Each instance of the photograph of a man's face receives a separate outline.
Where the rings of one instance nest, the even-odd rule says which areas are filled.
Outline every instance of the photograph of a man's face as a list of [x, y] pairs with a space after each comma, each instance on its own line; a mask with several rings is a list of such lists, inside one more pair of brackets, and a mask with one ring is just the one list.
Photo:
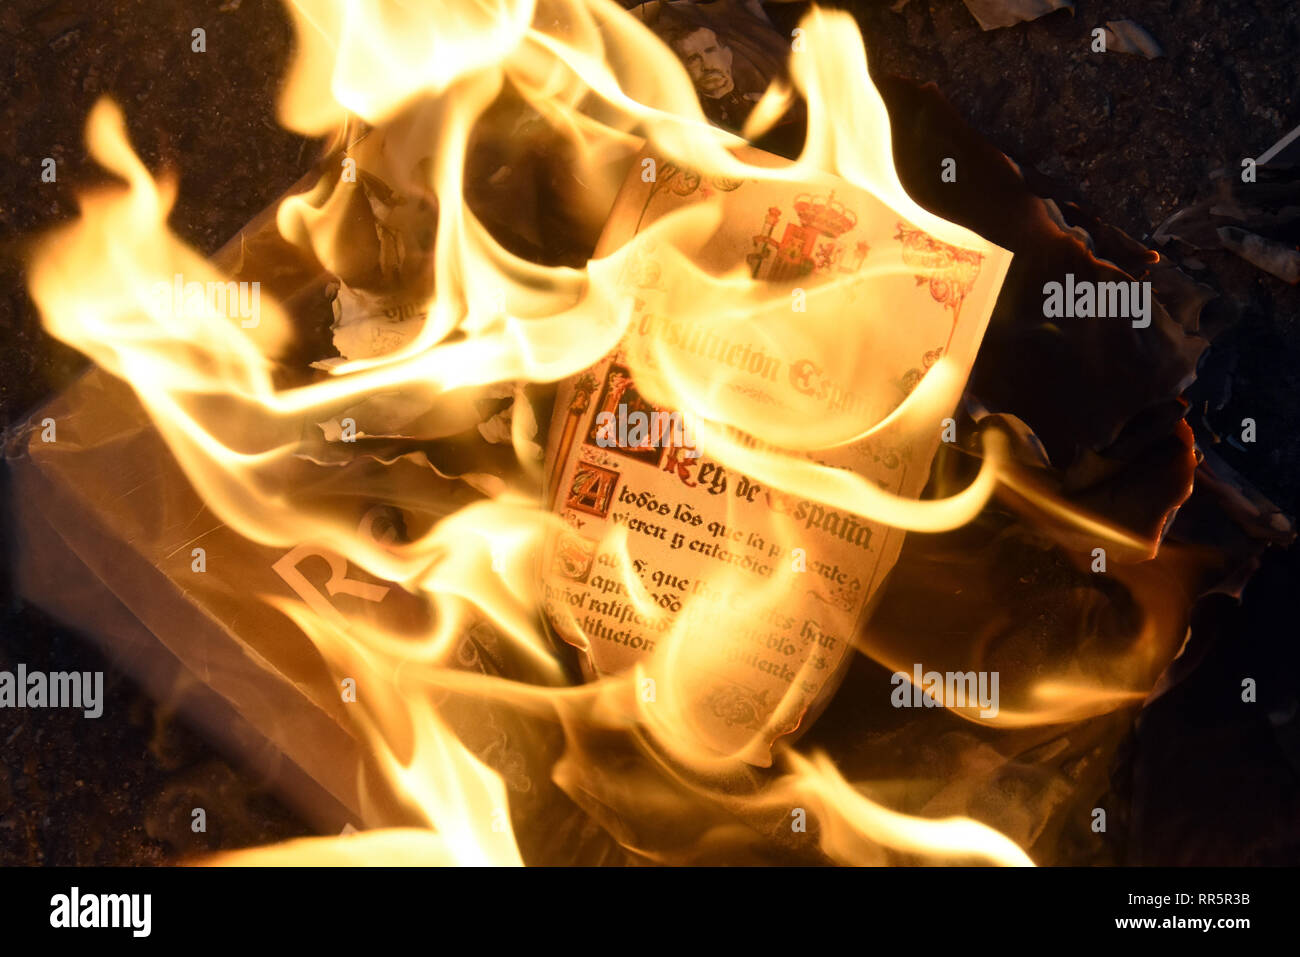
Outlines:
[[715, 99], [730, 93], [735, 87], [732, 69], [733, 53], [730, 47], [719, 40], [717, 35], [712, 29], [701, 27], [680, 37], [674, 48], [682, 59], [697, 89], [701, 96]]
[[758, 7], [757, 15], [748, 7], [730, 0], [715, 0], [709, 3], [694, 3], [687, 0], [668, 2], [650, 2], [637, 8], [651, 29], [662, 38], [681, 60], [693, 81], [704, 114], [711, 123], [733, 131], [739, 131], [771, 80], [784, 74], [789, 46]]

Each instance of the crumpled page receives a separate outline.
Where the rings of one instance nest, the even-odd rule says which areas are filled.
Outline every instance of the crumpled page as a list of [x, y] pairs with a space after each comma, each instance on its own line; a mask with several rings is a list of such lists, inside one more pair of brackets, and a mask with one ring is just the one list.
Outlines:
[[[400, 589], [307, 546], [279, 551], [255, 545], [226, 529], [203, 507], [126, 387], [93, 371], [7, 436], [6, 454], [19, 504], [19, 588], [26, 597], [101, 640], [158, 698], [179, 700], [216, 736], [225, 729], [241, 753], [279, 771], [274, 779], [311, 817], [336, 832], [340, 815], [359, 819], [358, 781], [367, 758], [318, 651], [288, 620], [257, 596], [272, 595], [396, 622], [413, 612]], [[1215, 560], [1187, 572], [1190, 593], [1239, 583], [1262, 548], [1291, 539], [1290, 521], [1209, 459], [1202, 474], [1178, 402], [1204, 347], [1198, 323], [1204, 293], [1137, 243], [1065, 203], [1047, 203], [1031, 191], [1013, 164], [970, 129], [934, 90], [885, 79], [880, 88], [893, 117], [899, 174], [917, 201], [1017, 254], [973, 372], [960, 430], [997, 416], [1013, 439], [1016, 458], [1063, 494], [1150, 542], [1179, 541], [1205, 547]], [[1104, 857], [1105, 848], [1072, 846], [1067, 827], [1103, 793], [1116, 744], [1129, 731], [1136, 706], [1088, 722], [1003, 733], [971, 725], [942, 711], [902, 711], [888, 707], [888, 669], [858, 655], [841, 689], [802, 745], [827, 750], [848, 779], [895, 808], [924, 814], [968, 814], [1002, 829], [1041, 863]], [[472, 748], [506, 780], [525, 861], [601, 863], [632, 859], [613, 839], [665, 861], [821, 861], [813, 819], [806, 841], [769, 817], [743, 821], [723, 802], [702, 805], [696, 814], [663, 813], [689, 785], [630, 750], [628, 740], [579, 730], [562, 749], [555, 728], [457, 700], [445, 712]], [[916, 607], [949, 630], [936, 635], [950, 644], [997, 616], [1050, 630], [1008, 629], [994, 636], [993, 653], [1021, 654], [1053, 641], [1069, 654], [1073, 635], [1085, 634], [1096, 583], [1068, 572], [1067, 557], [1080, 543], [1045, 538], [1002, 503], [993, 503], [973, 526], [946, 536], [910, 536], [867, 636], [878, 651], [897, 644], [915, 656]], [[328, 442], [317, 428], [318, 450], [340, 456], [315, 481], [350, 481], [358, 469], [408, 490], [408, 507], [449, 510], [479, 497], [456, 466], [512, 457], [499, 407], [469, 426], [470, 451], [447, 439], [419, 445]], [[1066, 269], [1098, 279], [1149, 278], [1161, 305], [1145, 338], [1126, 325], [1077, 323], [1046, 331], [1040, 312], [1042, 281]], [[322, 305], [323, 269], [272, 234], [240, 237], [235, 278], [276, 277], [269, 290], [286, 302]], [[489, 632], [477, 628], [464, 637], [462, 662], [485, 673], [509, 673]], [[914, 173], [935, 168], [957, 138], [978, 191]], [[933, 478], [940, 486], [967, 473], [967, 450], [942, 453]], [[340, 579], [372, 586], [378, 602], [329, 591]], [[954, 573], [986, 580], [989, 593], [941, 587]], [[36, 424], [49, 415], [59, 422], [59, 442], [42, 444]], [[376, 500], [370, 520], [398, 526], [392, 502]], [[206, 574], [191, 571], [191, 550], [201, 544], [209, 554]], [[329, 322], [326, 316], [301, 313], [305, 324]], [[1060, 617], [1061, 595], [1076, 595]]]
[[1237, 168], [1212, 172], [1213, 194], [1173, 214], [1158, 227], [1153, 238], [1162, 245], [1175, 241], [1193, 250], [1226, 249], [1265, 272], [1293, 285], [1300, 281], [1300, 127], [1296, 127], [1257, 157]]
[[[375, 782], [382, 780], [318, 650], [293, 622], [266, 601], [266, 596], [304, 603], [326, 617], [343, 615], [400, 629], [420, 623], [424, 606], [398, 586], [375, 579], [342, 557], [309, 545], [276, 549], [253, 543], [224, 526], [201, 502], [126, 385], [94, 369], [9, 435], [6, 450], [19, 508], [19, 591], [93, 637], [160, 701], [173, 703], [214, 737], [263, 771], [282, 796], [323, 829], [336, 832], [346, 819], [370, 828], [404, 822], [399, 806], [375, 802]], [[560, 742], [555, 728], [485, 700], [451, 695], [439, 711], [480, 759], [503, 774], [523, 851], [534, 860], [555, 859], [561, 850], [547, 845], [561, 833], [578, 844], [562, 853], [597, 863], [618, 854], [607, 839], [572, 816], [571, 805], [548, 779]], [[479, 493], [458, 479], [438, 476], [425, 465], [401, 460], [386, 464], [357, 462], [351, 468], [379, 470], [390, 500], [419, 503], [425, 521], [481, 499]], [[485, 626], [475, 626], [460, 639], [455, 666], [489, 676], [509, 673], [503, 640]], [[377, 499], [357, 519], [373, 530], [400, 530], [412, 517], [411, 511]], [[58, 442], [42, 443], [40, 421], [48, 415], [58, 422]], [[523, 820], [554, 819], [557, 835], [524, 827]], [[206, 571], [194, 572], [194, 547], [206, 550]], [[370, 800], [362, 802], [363, 779]]]
[[962, 0], [984, 31], [1012, 26], [1021, 22], [1031, 21], [1060, 9], [1074, 10], [1072, 0]]
[[1106, 21], [1106, 52], [1117, 52], [1144, 56], [1148, 59], [1160, 58], [1164, 55], [1159, 43], [1140, 24], [1128, 19]]

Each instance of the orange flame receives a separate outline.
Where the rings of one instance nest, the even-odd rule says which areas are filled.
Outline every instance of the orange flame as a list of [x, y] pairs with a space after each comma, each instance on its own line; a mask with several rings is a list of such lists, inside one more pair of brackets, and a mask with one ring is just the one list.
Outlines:
[[[86, 196], [80, 220], [43, 242], [32, 264], [32, 289], [49, 331], [132, 385], [199, 494], [222, 520], [252, 540], [273, 545], [319, 544], [427, 602], [433, 624], [419, 633], [393, 634], [367, 622], [337, 622], [304, 605], [275, 600], [315, 643], [337, 677], [356, 681], [358, 725], [416, 825], [221, 856], [224, 863], [520, 863], [503, 782], [458, 739], [433, 702], [438, 694], [476, 695], [565, 724], [577, 713], [588, 726], [634, 735], [649, 749], [701, 775], [724, 775], [761, 758], [761, 735], [735, 754], [707, 747], [692, 713], [692, 683], [721, 651], [695, 640], [700, 624], [685, 612], [668, 626], [662, 648], [639, 671], [571, 689], [552, 643], [538, 625], [537, 551], [560, 526], [531, 489], [482, 476], [492, 495], [397, 545], [360, 534], [353, 519], [287, 484], [285, 465], [301, 448], [304, 424], [328, 421], [382, 393], [437, 411], [448, 434], [464, 427], [470, 400], [497, 383], [553, 382], [591, 366], [624, 338], [631, 313], [619, 279], [643, 243], [660, 248], [670, 309], [687, 322], [761, 331], [775, 354], [810, 355], [840, 381], [877, 381], [882, 315], [856, 323], [790, 322], [787, 289], [767, 287], [740, 273], [712, 275], [693, 260], [692, 249], [720, 220], [720, 206], [707, 201], [657, 220], [632, 243], [578, 269], [541, 266], [510, 254], [465, 203], [466, 161], [477, 124], [505, 88], [572, 145], [591, 210], [608, 210], [629, 161], [643, 143], [711, 177], [857, 188], [943, 242], [968, 246], [972, 234], [921, 209], [904, 192], [891, 162], [888, 115], [868, 76], [862, 43], [848, 15], [814, 9], [803, 22], [804, 49], [791, 57], [792, 88], [808, 105], [808, 139], [798, 160], [778, 166], [742, 158], [742, 139], [706, 124], [689, 77], [674, 55], [636, 19], [608, 0], [401, 4], [370, 0], [293, 0], [298, 50], [280, 102], [284, 125], [307, 135], [337, 132], [359, 117], [375, 129], [348, 154], [362, 168], [425, 203], [437, 229], [428, 262], [399, 281], [426, 306], [417, 330], [391, 347], [336, 363], [325, 380], [285, 390], [271, 376], [290, 321], [269, 299], [252, 327], [204, 301], [161, 303], [156, 290], [179, 275], [203, 285], [227, 281], [166, 229], [175, 187], [154, 181], [131, 150], [116, 106], [101, 101], [87, 122], [91, 154], [128, 186]], [[905, 401], [880, 391], [854, 410], [758, 409], [652, 338], [633, 373], [648, 396], [689, 416], [712, 457], [765, 485], [900, 528], [926, 533], [969, 522], [1012, 471], [1000, 436], [990, 432], [980, 473], [968, 487], [946, 499], [919, 501], [889, 495], [861, 476], [818, 464], [802, 453], [881, 434], [903, 441], [932, 428], [953, 407], [963, 386], [961, 369], [945, 355]], [[1030, 863], [1013, 841], [969, 818], [932, 821], [895, 813], [868, 799], [820, 756], [786, 750], [786, 768], [752, 807], [804, 805], [821, 821], [823, 849], [836, 861], [872, 861], [881, 846], [934, 858]], [[278, 208], [279, 231], [335, 272], [345, 272], [352, 254], [345, 211], [357, 188], [342, 169]], [[458, 633], [483, 617], [510, 641], [532, 683], [468, 676], [447, 666]], [[1095, 689], [1080, 697], [1061, 673], [1038, 683], [1039, 710], [1020, 710], [1003, 721], [1041, 723], [1111, 710], [1127, 698]], [[721, 635], [780, 605], [791, 584], [786, 573], [760, 586], [723, 575], [715, 586], [745, 593], [742, 609], [709, 627]], [[811, 288], [821, 315], [841, 315], [863, 283], [890, 272]], [[622, 558], [621, 580], [641, 615], [662, 616], [632, 570], [624, 541], [601, 543]], [[517, 400], [512, 439], [526, 477], [541, 477], [522, 402]], [[777, 118], [791, 91], [773, 88], [751, 122], [750, 135]], [[640, 678], [653, 671], [663, 687], [652, 709], [634, 693]], [[777, 527], [785, 542], [798, 541], [794, 529]]]

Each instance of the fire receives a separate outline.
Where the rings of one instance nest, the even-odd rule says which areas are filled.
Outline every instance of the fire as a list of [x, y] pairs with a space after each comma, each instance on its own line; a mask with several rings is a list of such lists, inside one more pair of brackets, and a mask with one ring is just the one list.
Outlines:
[[[270, 598], [314, 641], [335, 675], [363, 689], [353, 713], [383, 772], [368, 796], [367, 821], [410, 823], [342, 838], [302, 841], [225, 856], [232, 863], [521, 863], [503, 780], [463, 744], [434, 703], [449, 696], [477, 696], [559, 724], [569, 740], [555, 778], [595, 792], [611, 808], [641, 800], [584, 758], [591, 733], [622, 735], [650, 767], [669, 768], [681, 784], [662, 809], [687, 814], [696, 801], [748, 822], [787, 819], [795, 806], [817, 819], [823, 851], [835, 861], [874, 862], [884, 847], [930, 859], [1030, 863], [1016, 843], [970, 818], [929, 820], [890, 811], [842, 776], [825, 756], [780, 745], [769, 754], [770, 726], [736, 749], [720, 748], [696, 717], [699, 676], [725, 666], [722, 647], [700, 640], [702, 622], [687, 609], [671, 621], [645, 590], [621, 530], [601, 548], [621, 557], [612, 571], [634, 614], [664, 627], [653, 657], [629, 671], [573, 687], [537, 613], [543, 602], [537, 558], [565, 526], [541, 501], [542, 467], [522, 383], [550, 383], [585, 370], [625, 339], [634, 320], [625, 280], [648, 245], [658, 250], [664, 313], [724, 340], [758, 335], [774, 358], [803, 357], [841, 396], [837, 410], [810, 401], [775, 410], [726, 387], [735, 383], [651, 334], [632, 358], [637, 386], [658, 405], [682, 411], [708, 453], [729, 471], [840, 514], [920, 533], [956, 528], [976, 516], [1001, 484], [1024, 491], [1000, 432], [986, 431], [983, 462], [973, 482], [943, 499], [915, 501], [804, 454], [882, 435], [904, 442], [933, 430], [955, 405], [965, 382], [959, 359], [940, 356], [905, 400], [876, 386], [888, 361], [885, 311], [853, 306], [868, 287], [914, 279], [902, 263], [866, 268], [853, 278], [809, 287], [807, 312], [791, 313], [789, 288], [702, 267], [694, 253], [722, 220], [720, 196], [655, 220], [632, 241], [577, 268], [541, 265], [506, 251], [467, 203], [467, 160], [483, 137], [506, 136], [484, 122], [505, 92], [565, 139], [587, 192], [570, 198], [580, 220], [604, 217], [642, 145], [708, 178], [798, 184], [833, 207], [835, 189], [855, 189], [938, 243], [964, 250], [976, 237], [918, 207], [903, 190], [891, 160], [888, 115], [868, 76], [861, 39], [848, 15], [814, 9], [802, 24], [804, 43], [790, 60], [792, 90], [775, 85], [751, 116], [747, 138], [776, 122], [796, 93], [807, 107], [807, 140], [798, 160], [776, 164], [744, 150], [743, 139], [706, 123], [689, 76], [671, 51], [635, 18], [608, 0], [391, 3], [381, 0], [292, 0], [298, 46], [281, 102], [282, 122], [298, 133], [348, 138], [358, 119], [368, 126], [347, 156], [412, 198], [402, 215], [422, 217], [434, 240], [411, 268], [376, 267], [424, 312], [396, 341], [336, 363], [321, 381], [285, 388], [276, 376], [292, 320], [266, 296], [255, 324], [232, 317], [206, 299], [161, 302], [157, 290], [178, 275], [203, 284], [226, 280], [166, 228], [175, 185], [152, 178], [129, 147], [118, 107], [102, 101], [88, 119], [89, 149], [127, 186], [85, 196], [81, 219], [42, 243], [31, 267], [33, 293], [49, 331], [131, 385], [201, 497], [223, 521], [254, 541], [289, 548], [307, 541], [342, 556], [423, 601], [429, 623], [401, 632], [332, 616], [300, 603]], [[511, 477], [485, 470], [464, 477], [488, 497], [445, 514], [401, 543], [365, 534], [333, 500], [294, 483], [287, 465], [302, 448], [304, 425], [331, 422], [386, 395], [427, 413], [443, 435], [472, 425], [473, 400], [513, 383], [512, 442], [520, 469]], [[1144, 635], [1121, 666], [1047, 674], [994, 723], [1047, 724], [1109, 712], [1149, 688], [1160, 658], [1160, 639]], [[346, 210], [358, 197], [345, 165], [278, 209], [279, 231], [336, 275], [357, 268]], [[738, 597], [725, 619], [708, 621], [709, 634], [739, 633], [787, 600], [792, 573], [780, 570], [760, 586], [736, 572], [719, 573], [709, 587]], [[447, 667], [459, 633], [484, 619], [507, 638], [527, 682], [475, 676]], [[909, 651], [868, 644], [861, 649], [889, 667], [910, 670]], [[797, 524], [777, 516], [768, 532], [787, 551], [800, 541]], [[799, 722], [797, 701], [776, 702], [772, 722]], [[626, 845], [654, 859], [659, 851], [628, 835]], [[779, 767], [754, 787], [751, 766]], [[658, 683], [653, 703], [638, 693], [647, 677]]]

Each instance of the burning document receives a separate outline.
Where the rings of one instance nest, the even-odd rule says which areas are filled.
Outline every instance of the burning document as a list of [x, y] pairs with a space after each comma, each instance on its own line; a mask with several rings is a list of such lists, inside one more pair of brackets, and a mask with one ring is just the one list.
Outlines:
[[[287, 84], [285, 113], [303, 133], [332, 132], [354, 112], [375, 129], [358, 150], [332, 155], [316, 187], [287, 197], [273, 217], [283, 242], [336, 280], [335, 360], [319, 380], [284, 379], [296, 316], [268, 295], [254, 327], [221, 315], [178, 316], [149, 293], [177, 273], [213, 283], [224, 276], [166, 230], [173, 194], [130, 151], [120, 110], [102, 102], [88, 124], [91, 154], [129, 186], [89, 197], [83, 218], [43, 245], [32, 268], [33, 294], [53, 335], [76, 345], [134, 392], [141, 445], [122, 458], [141, 469], [169, 454], [189, 484], [158, 518], [156, 483], [130, 481], [125, 490], [148, 500], [113, 529], [113, 540], [152, 543], [146, 563], [183, 582], [157, 629], [179, 635], [198, 671], [345, 803], [364, 795], [363, 824], [400, 825], [363, 846], [390, 859], [518, 863], [514, 816], [559, 834], [528, 796], [546, 776], [627, 850], [658, 852], [622, 824], [677, 804], [625, 805], [629, 777], [600, 781], [610, 764], [578, 757], [590, 746], [628, 745], [652, 773], [685, 768], [703, 789], [679, 807], [734, 807], [779, 740], [807, 726], [834, 690], [906, 532], [957, 528], [988, 501], [1006, 458], [993, 430], [977, 477], [959, 493], [921, 501], [938, 443], [956, 435], [952, 418], [1011, 255], [915, 204], [893, 167], [887, 112], [868, 75], [861, 42], [847, 15], [810, 11], [790, 60], [790, 82], [806, 106], [800, 159], [785, 162], [711, 123], [697, 97], [751, 86], [701, 28], [677, 39], [706, 55], [694, 74], [637, 21], [601, 2], [570, 5], [551, 18], [444, 22], [437, 7], [409, 6], [397, 35], [426, 37], [414, 45], [305, 22], [300, 57], [323, 59]], [[891, 847], [963, 850], [963, 843], [905, 832], [845, 783], [823, 755], [786, 753], [788, 770], [742, 810], [754, 833], [770, 833], [770, 814], [816, 805]], [[469, 138], [508, 78], [530, 111], [570, 138], [543, 166], [508, 150], [522, 128], [500, 116]], [[448, 696], [557, 723], [565, 758], [542, 736], [493, 734]], [[571, 157], [574, 171], [533, 215], [513, 215], [514, 190]], [[246, 688], [245, 674], [310, 701], [296, 732]], [[510, 252], [473, 213], [473, 194], [523, 250], [556, 234], [567, 255], [537, 261]], [[779, 91], [756, 102], [742, 123], [747, 138], [775, 132], [788, 112]], [[129, 510], [85, 457], [71, 486], [96, 490], [95, 514]], [[327, 720], [345, 729], [366, 763], [344, 780], [324, 765], [339, 762]], [[573, 689], [569, 650], [538, 630], [539, 606], [556, 635], [581, 650], [588, 678], [616, 676]], [[249, 562], [204, 563], [217, 531], [249, 545]], [[188, 620], [234, 623], [214, 641], [229, 669], [186, 633]], [[978, 829], [971, 849], [998, 861], [1025, 859], [1007, 840]], [[58, 423], [65, 437], [92, 426], [122, 442], [106, 402], [87, 403], [102, 418]], [[370, 92], [324, 104], [318, 77], [338, 68], [337, 90], [356, 82]], [[531, 401], [559, 383], [549, 425]], [[381, 49], [387, 69], [356, 68]], [[373, 802], [375, 774], [394, 800]], [[718, 103], [733, 123], [746, 103]], [[856, 848], [827, 850], [828, 856], [861, 860]], [[265, 628], [232, 595], [269, 617]], [[500, 649], [501, 668], [476, 667]]]
[[[552, 422], [546, 467], [550, 502], [566, 524], [544, 559], [544, 604], [559, 635], [582, 650], [592, 676], [636, 670], [638, 695], [647, 719], [688, 727], [710, 749], [767, 767], [772, 743], [810, 721], [842, 676], [857, 628], [898, 555], [905, 532], [893, 524], [924, 488], [948, 416], [967, 375], [1010, 261], [1011, 254], [951, 224], [941, 240], [878, 196], [836, 177], [732, 180], [680, 168], [650, 149], [642, 154], [618, 198], [597, 253], [625, 250], [618, 285], [632, 313], [617, 349], [561, 386]], [[754, 166], [778, 169], [776, 158], [748, 148], [738, 155]], [[840, 508], [841, 490], [853, 486], [869, 508]]]

